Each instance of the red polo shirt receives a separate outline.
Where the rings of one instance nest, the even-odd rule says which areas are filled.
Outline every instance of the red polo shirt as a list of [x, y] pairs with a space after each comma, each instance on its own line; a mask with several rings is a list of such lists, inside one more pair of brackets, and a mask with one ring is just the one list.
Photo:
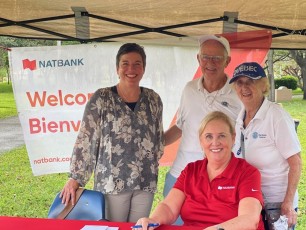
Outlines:
[[[248, 197], [253, 197], [259, 200], [263, 206], [263, 199], [261, 191], [261, 183], [259, 170], [249, 164], [243, 159], [237, 159], [232, 153], [232, 158], [226, 169], [218, 176], [210, 182], [209, 181], [207, 170], [207, 159], [197, 161], [188, 164], [179, 177], [174, 187], [185, 193], [186, 197], [180, 213], [185, 225], [189, 225], [207, 227], [224, 222], [237, 216], [238, 212], [239, 201], [243, 198]], [[260, 221], [258, 229], [264, 229], [262, 221]]]

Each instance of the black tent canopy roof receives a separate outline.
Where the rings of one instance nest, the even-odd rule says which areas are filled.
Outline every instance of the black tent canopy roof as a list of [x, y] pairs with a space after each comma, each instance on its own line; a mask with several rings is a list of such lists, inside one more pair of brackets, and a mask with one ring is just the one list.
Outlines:
[[197, 38], [204, 34], [219, 34], [229, 32], [243, 32], [257, 30], [268, 29], [272, 31], [272, 48], [295, 49], [306, 49], [306, 2], [301, 0], [292, 1], [286, 0], [277, 0], [264, 1], [260, 0], [253, 2], [242, 0], [231, 1], [227, 0], [206, 1], [200, 0], [178, 1], [170, 0], [166, 1], [154, 0], [105, 0], [101, 1], [95, 0], [72, 0], [68, 1], [64, 0], [43, 1], [39, 0], [18, 0], [12, 1], [0, 0], [1, 9], [0, 18], [0, 35], [24, 38], [63, 40], [74, 40], [82, 42], [103, 41], [117, 41], [124, 42], [131, 41], [157, 44], [194, 46]]

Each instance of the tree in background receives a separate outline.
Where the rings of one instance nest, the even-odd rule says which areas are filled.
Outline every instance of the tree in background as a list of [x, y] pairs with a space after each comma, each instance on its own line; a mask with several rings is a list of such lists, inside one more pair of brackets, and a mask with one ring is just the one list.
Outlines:
[[4, 69], [8, 78], [8, 84], [10, 81], [9, 69], [8, 52], [9, 52], [10, 48], [17, 47], [27, 47], [46, 46], [52, 46], [56, 45], [56, 41], [48, 40], [25, 39], [23, 39], [11, 37], [0, 36], [0, 42], [1, 46], [0, 51], [0, 68]]
[[301, 72], [301, 68], [298, 66], [287, 66], [283, 69], [284, 73], [285, 73], [290, 76], [296, 76], [298, 80], [298, 87], [302, 89], [303, 87], [303, 81]]
[[276, 77], [280, 77], [284, 76], [289, 75], [296, 77], [298, 80], [298, 87], [302, 89], [304, 93], [303, 94], [303, 99], [306, 100], [306, 51], [304, 50], [274, 50], [273, 57], [274, 72]]
[[299, 66], [301, 70], [301, 77], [303, 81], [303, 86], [302, 88], [304, 93], [303, 94], [303, 99], [306, 100], [306, 51], [304, 50], [289, 50], [289, 52], [292, 57]]
[[[0, 68], [4, 68], [7, 63], [7, 68], [8, 66], [8, 62], [7, 57], [8, 57], [7, 53], [9, 48], [18, 47], [29, 47], [48, 46], [53, 46], [57, 45], [57, 41], [53, 40], [49, 40], [31, 39], [24, 39], [12, 37], [0, 36], [0, 45], [1, 43], [0, 50]], [[66, 45], [79, 44], [79, 42], [75, 41], [65, 41], [61, 43], [63, 44], [61, 45]]]
[[[0, 36], [0, 69], [4, 70], [6, 76], [1, 76], [1, 71], [0, 74], [0, 82], [2, 81], [3, 77], [8, 77], [8, 83], [10, 83], [9, 66], [8, 53], [10, 49], [10, 48], [17, 47], [30, 47], [49, 46], [53, 46], [58, 45], [58, 41], [52, 40], [31, 39], [24, 39], [12, 37]], [[77, 41], [64, 41], [60, 43], [62, 44], [60, 45], [68, 45], [79, 44], [79, 42]]]
[[274, 55], [274, 50], [271, 49], [268, 53], [267, 61], [266, 61], [268, 76], [270, 87], [270, 91], [268, 97], [269, 100], [273, 102], [275, 102], [275, 92], [274, 75], [274, 67], [273, 63], [274, 63], [273, 59]]

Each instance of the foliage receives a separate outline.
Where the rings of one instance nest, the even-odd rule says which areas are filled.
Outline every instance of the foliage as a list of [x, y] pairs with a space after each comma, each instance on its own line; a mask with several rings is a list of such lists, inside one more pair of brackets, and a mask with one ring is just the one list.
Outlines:
[[5, 80], [5, 82], [9, 81], [9, 67], [8, 54], [5, 50], [0, 48], [0, 82], [4, 82]]
[[286, 66], [283, 70], [286, 75], [290, 75], [296, 77], [298, 81], [297, 84], [298, 82], [298, 87], [302, 88], [303, 82], [302, 84], [302, 79], [301, 74], [302, 76], [301, 69], [300, 67], [295, 65], [296, 66], [289, 65], [291, 66]]
[[286, 76], [279, 78], [275, 79], [275, 88], [277, 89], [282, 86], [284, 86], [288, 88], [288, 89], [292, 89], [293, 90], [297, 89], [297, 80], [298, 82], [297, 78], [296, 78], [292, 76]]
[[285, 50], [273, 50], [273, 65], [275, 79], [281, 77], [285, 75], [290, 75], [297, 76], [293, 74], [286, 73], [285, 69], [289, 68], [287, 67], [299, 68], [295, 61], [294, 61], [290, 55], [289, 51]]
[[2, 46], [10, 48], [15, 47], [26, 47], [45, 46], [49, 46], [56, 45], [56, 41], [49, 40], [33, 39], [19, 39], [21, 38], [10, 37], [0, 36], [0, 44], [2, 44]]
[[3, 66], [7, 65], [7, 61], [5, 60], [8, 60], [8, 56], [7, 58], [8, 55], [5, 49], [0, 49], [0, 56], [1, 54], [0, 59], [0, 66], [1, 66], [5, 67]]
[[[302, 91], [306, 92], [306, 51], [304, 50], [289, 50], [289, 52], [291, 56], [295, 61], [300, 68], [301, 69], [301, 73], [300, 84], [301, 84], [300, 87], [304, 90]], [[306, 99], [306, 93], [304, 93], [304, 99]]]
[[[0, 68], [6, 68], [8, 73], [9, 64], [8, 61], [8, 57], [7, 53], [10, 48], [17, 47], [30, 47], [49, 46], [53, 46], [57, 45], [57, 41], [50, 40], [32, 39], [24, 39], [12, 37], [0, 36], [0, 45], [1, 43], [0, 52]], [[61, 42], [62, 45], [66, 45], [79, 44], [79, 42], [75, 41], [65, 41]]]
[[7, 79], [8, 75], [8, 71], [7, 73], [6, 68], [1, 68], [0, 66], [0, 82], [8, 82], [8, 77]]
[[303, 93], [302, 89], [300, 88], [295, 89], [297, 90], [292, 90], [292, 95], [302, 95]]
[[[285, 75], [291, 75], [297, 77], [298, 81], [298, 87], [300, 87], [304, 92], [306, 92], [306, 54], [306, 50], [274, 50], [273, 55], [273, 68], [274, 66], [273, 76], [277, 77], [281, 77]], [[305, 93], [304, 93], [303, 98], [306, 99], [306, 93]]]
[[45, 46], [49, 46], [56, 45], [56, 41], [47, 40], [23, 39], [11, 37], [0, 36], [0, 45], [1, 43], [0, 52], [0, 68], [3, 68], [5, 71], [5, 73], [0, 73], [0, 82], [3, 82], [3, 78], [7, 76], [9, 77], [9, 68], [8, 53], [11, 47], [26, 47]]

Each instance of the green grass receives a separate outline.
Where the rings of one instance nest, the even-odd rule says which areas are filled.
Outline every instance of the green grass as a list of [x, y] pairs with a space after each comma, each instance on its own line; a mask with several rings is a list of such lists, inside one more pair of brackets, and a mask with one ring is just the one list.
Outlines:
[[[0, 155], [0, 215], [34, 217], [46, 217], [48, 212], [49, 207], [58, 191], [63, 187], [67, 179], [67, 173], [39, 176], [33, 176], [27, 153], [25, 146], [18, 148]], [[298, 135], [303, 149], [306, 149], [306, 100], [294, 99], [289, 102], [282, 102], [282, 106], [291, 114], [293, 118], [297, 119], [301, 122], [298, 127]], [[0, 118], [18, 114], [17, 113], [11, 87], [0, 83]], [[299, 185], [299, 194], [300, 194], [297, 230], [302, 230], [306, 229], [306, 170], [304, 167]], [[153, 205], [153, 209], [159, 201], [163, 200], [162, 191], [166, 172], [168, 171], [168, 167], [161, 167], [159, 175], [158, 191], [155, 195]], [[306, 154], [302, 153], [303, 162], [306, 162]], [[92, 188], [92, 181], [90, 181], [86, 188]], [[2, 100], [5, 94], [11, 100]]]
[[7, 73], [5, 68], [0, 67], [0, 81], [3, 82], [3, 79], [7, 77]]
[[34, 177], [31, 170], [27, 152], [25, 147], [20, 147], [4, 154], [0, 156], [0, 166], [1, 170], [0, 181], [1, 186], [0, 189], [0, 215], [35, 217], [45, 217], [51, 202], [57, 192], [64, 185], [64, 181], [68, 178], [66, 174], [57, 174]]
[[[54, 174], [41, 176], [33, 176], [30, 164], [25, 146], [23, 146], [0, 155], [0, 168], [1, 172], [0, 177], [0, 215], [34, 217], [47, 217], [49, 208], [57, 192], [61, 190], [67, 180], [67, 173]], [[153, 206], [155, 207], [157, 203], [163, 199], [162, 192], [164, 181], [164, 177], [168, 167], [162, 167], [159, 176], [160, 180], [158, 186], [159, 191], [155, 197]], [[93, 188], [92, 179], [86, 187], [89, 188]]]
[[12, 84], [4, 83], [0, 83], [0, 119], [3, 118], [17, 115], [17, 111], [12, 88]]
[[292, 90], [292, 95], [303, 95], [303, 92], [301, 88], [297, 88], [296, 90]]
[[[297, 119], [301, 122], [300, 123], [297, 130], [299, 138], [302, 148], [302, 154], [301, 152], [303, 163], [305, 163], [306, 161], [306, 155], [305, 151], [306, 147], [306, 100], [296, 99], [293, 100], [289, 102], [283, 103], [282, 102], [283, 107], [290, 113], [293, 118]], [[298, 216], [299, 214], [297, 228], [298, 230], [302, 230], [306, 229], [306, 169], [304, 166], [302, 172], [302, 173], [299, 185], [299, 209]]]

